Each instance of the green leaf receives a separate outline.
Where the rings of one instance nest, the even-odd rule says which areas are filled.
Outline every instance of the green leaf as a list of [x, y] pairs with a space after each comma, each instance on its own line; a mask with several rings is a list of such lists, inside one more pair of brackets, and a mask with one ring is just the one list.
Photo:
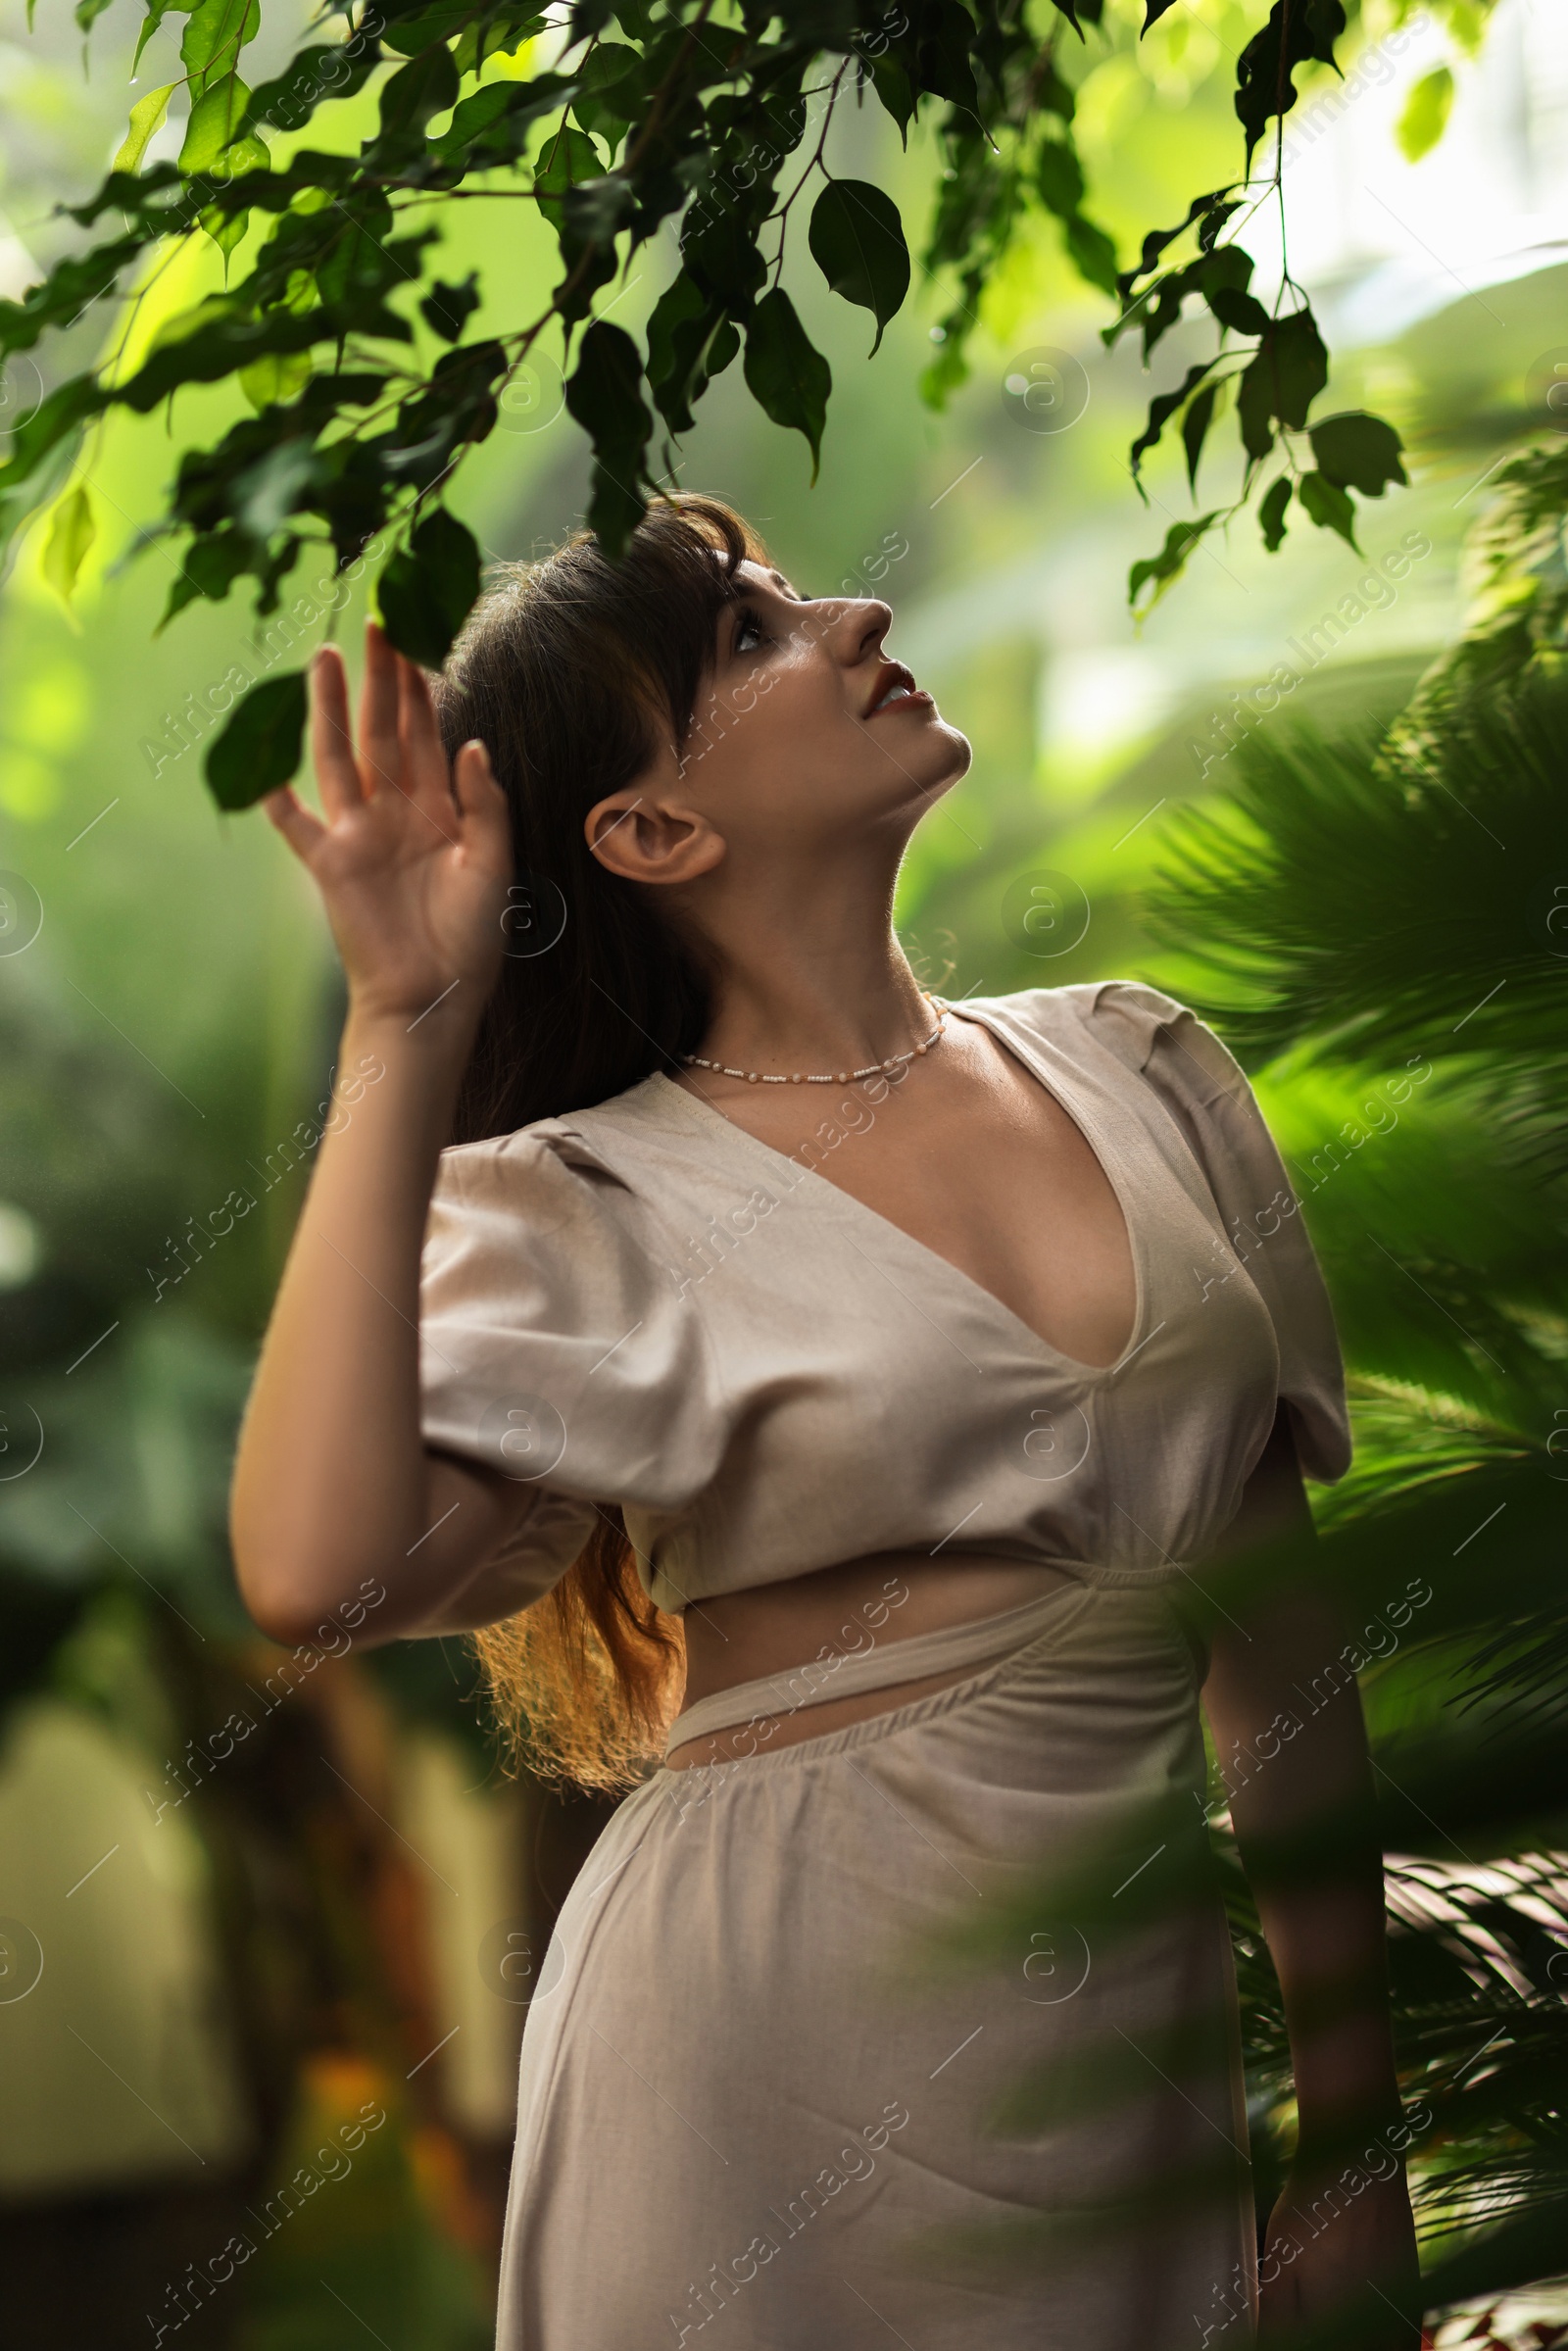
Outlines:
[[178, 84], [172, 82], [150, 91], [135, 103], [130, 112], [126, 137], [116, 154], [111, 169], [115, 171], [134, 171], [139, 170], [147, 145], [164, 121], [170, 98]]
[[1354, 509], [1348, 494], [1343, 487], [1329, 481], [1319, 472], [1313, 471], [1303, 476], [1298, 486], [1298, 501], [1315, 525], [1334, 529], [1359, 554], [1354, 534]]
[[436, 115], [457, 106], [460, 85], [456, 65], [449, 49], [438, 43], [416, 56], [389, 79], [380, 93], [379, 119], [382, 138], [422, 134], [428, 122]]
[[1346, 27], [1346, 14], [1340, 0], [1276, 0], [1264, 27], [1247, 44], [1238, 63], [1235, 110], [1246, 133], [1248, 165], [1270, 118], [1283, 118], [1298, 102], [1293, 73], [1302, 65], [1315, 61], [1334, 66], [1334, 44]]
[[674, 278], [655, 306], [648, 322], [648, 381], [660, 413], [671, 433], [683, 434], [694, 428], [693, 407], [713, 376], [731, 362], [740, 344], [736, 328], [717, 304], [710, 300], [683, 271]]
[[691, 207], [681, 224], [680, 251], [684, 269], [708, 296], [721, 300], [734, 312], [744, 316], [766, 282], [767, 267], [756, 242], [760, 217], [757, 203], [726, 202], [714, 195], [708, 195]]
[[258, 85], [249, 100], [245, 129], [265, 124], [286, 133], [299, 132], [322, 104], [353, 96], [384, 62], [375, 40], [364, 32], [341, 44], [312, 44], [297, 52], [280, 74]]
[[393, 10], [395, 22], [384, 26], [382, 34], [386, 47], [401, 55], [416, 57], [437, 43], [444, 43], [461, 34], [475, 14], [473, 0], [436, 0], [432, 6], [408, 12]]
[[[1214, 511], [1195, 520], [1179, 522], [1172, 526], [1158, 555], [1132, 564], [1128, 580], [1128, 602], [1141, 618], [1150, 612], [1182, 571], [1192, 552], [1218, 517], [1219, 511]], [[1154, 592], [1140, 610], [1138, 600], [1141, 590], [1151, 584]]]
[[614, 242], [620, 230], [628, 224], [636, 200], [633, 183], [619, 172], [602, 173], [569, 187], [561, 200], [563, 259], [574, 259], [583, 246], [598, 246], [609, 260], [612, 271]]
[[396, 552], [381, 572], [377, 585], [377, 607], [389, 639], [400, 652], [428, 669], [440, 667], [479, 593], [481, 573], [480, 551], [471, 533], [451, 514], [439, 507], [428, 513], [412, 533], [407, 548]]
[[1047, 210], [1063, 219], [1078, 210], [1086, 190], [1081, 164], [1073, 146], [1066, 141], [1047, 139], [1042, 145], [1036, 166], [1036, 183]]
[[270, 163], [270, 151], [260, 137], [245, 129], [243, 115], [236, 136], [224, 154], [213, 176], [222, 180], [238, 177], [248, 172], [268, 171]]
[[1037, 107], [1044, 114], [1054, 114], [1064, 123], [1072, 123], [1076, 107], [1075, 92], [1052, 61], [1049, 50], [1037, 51], [1031, 62], [1031, 78]]
[[177, 161], [181, 172], [194, 175], [210, 172], [239, 136], [250, 95], [247, 86], [234, 75], [217, 81], [193, 106]]
[[1250, 463], [1258, 464], [1271, 453], [1276, 442], [1272, 424], [1272, 384], [1268, 373], [1255, 359], [1241, 376], [1237, 398], [1238, 422], [1244, 447]]
[[1068, 253], [1081, 276], [1115, 300], [1118, 296], [1115, 247], [1106, 233], [1085, 218], [1079, 209], [1085, 190], [1081, 162], [1070, 140], [1048, 138], [1041, 145], [1035, 165], [1035, 183], [1045, 208], [1061, 220]]
[[[1183, 302], [1189, 294], [1198, 293], [1212, 307], [1223, 293], [1244, 294], [1254, 267], [1250, 256], [1235, 244], [1202, 253], [1197, 260], [1161, 274], [1130, 305], [1122, 317], [1102, 331], [1102, 340], [1111, 347], [1128, 325], [1140, 326], [1146, 365], [1163, 335], [1179, 321]], [[1124, 298], [1139, 270], [1116, 278], [1115, 287]], [[1146, 239], [1146, 255], [1155, 239]]]
[[185, 66], [194, 112], [202, 97], [234, 78], [240, 51], [255, 37], [260, 27], [260, 0], [201, 0], [190, 14], [181, 42], [181, 62]]
[[1438, 144], [1446, 128], [1455, 91], [1454, 75], [1446, 65], [1441, 65], [1420, 78], [1411, 86], [1396, 128], [1396, 141], [1407, 162], [1415, 164]]
[[970, 371], [961, 337], [949, 328], [945, 331], [943, 341], [920, 373], [917, 386], [922, 404], [941, 414], [954, 393], [967, 381]]
[[812, 453], [812, 485], [818, 475], [821, 439], [832, 383], [830, 366], [808, 340], [787, 294], [775, 286], [758, 303], [747, 327], [744, 372], [748, 386], [769, 418], [783, 427], [802, 431]]
[[170, 315], [156, 327], [147, 345], [149, 355], [170, 349], [196, 336], [204, 330], [220, 322], [237, 322], [240, 315], [233, 297], [227, 293], [205, 296], [194, 305]]
[[[432, 151], [444, 164], [465, 164], [472, 171], [516, 161], [522, 154], [538, 117], [567, 103], [577, 85], [573, 79], [546, 73], [530, 81], [500, 80], [488, 83], [460, 102], [446, 130], [430, 143]], [[596, 157], [591, 170], [579, 175], [588, 176], [602, 169]]]
[[1081, 214], [1073, 214], [1063, 223], [1063, 237], [1070, 257], [1080, 275], [1089, 283], [1115, 300], [1118, 271], [1115, 247], [1108, 234]]
[[257, 411], [291, 400], [311, 379], [314, 371], [309, 353], [268, 354], [238, 372], [237, 381], [245, 397]]
[[300, 763], [307, 708], [307, 686], [304, 671], [295, 671], [260, 681], [236, 705], [205, 755], [204, 770], [208, 786], [220, 809], [241, 810], [291, 779]]
[[870, 357], [875, 355], [888, 320], [899, 311], [908, 291], [910, 262], [898, 208], [881, 190], [865, 181], [834, 178], [820, 193], [813, 208], [808, 232], [809, 250], [833, 291], [852, 304], [870, 310], [877, 323]]
[[564, 221], [561, 199], [568, 188], [581, 182], [604, 176], [605, 165], [592, 139], [581, 130], [568, 125], [554, 133], [541, 150], [532, 184], [541, 197], [538, 211], [559, 230]]
[[1285, 518], [1293, 485], [1289, 476], [1282, 474], [1270, 486], [1259, 504], [1258, 518], [1266, 550], [1271, 553], [1277, 551], [1285, 536]]
[[645, 69], [643, 55], [624, 44], [600, 40], [584, 59], [578, 76], [580, 91], [571, 108], [581, 128], [604, 138], [612, 148], [648, 103], [641, 88]]
[[[110, 404], [110, 395], [90, 374], [69, 377], [47, 396], [35, 413], [11, 433], [8, 453], [0, 466], [0, 497], [5, 497], [32, 477], [41, 461], [88, 418], [99, 414]], [[56, 476], [47, 495], [65, 484], [63, 477]]]
[[1240, 208], [1240, 201], [1229, 201], [1226, 188], [1208, 192], [1194, 199], [1184, 220], [1170, 229], [1151, 231], [1145, 237], [1138, 266], [1119, 280], [1118, 291], [1124, 303], [1130, 299], [1136, 280], [1152, 272], [1163, 253], [1188, 227], [1198, 223], [1200, 249], [1205, 253], [1210, 251], [1226, 220]]
[[1208, 306], [1212, 314], [1224, 327], [1240, 333], [1260, 337], [1267, 333], [1271, 323], [1270, 315], [1252, 294], [1222, 285], [1208, 296]]
[[1217, 400], [1223, 387], [1223, 381], [1209, 382], [1192, 401], [1184, 417], [1181, 429], [1190, 489], [1196, 497], [1196, 478], [1204, 442], [1213, 419]]
[[1408, 482], [1401, 459], [1402, 444], [1396, 431], [1386, 420], [1365, 412], [1347, 412], [1324, 419], [1310, 428], [1309, 438], [1319, 471], [1327, 482], [1342, 488], [1353, 488], [1369, 497], [1381, 496], [1390, 484]]
[[968, 379], [967, 341], [977, 321], [985, 272], [977, 264], [961, 271], [955, 305], [946, 313], [935, 331], [937, 350], [918, 379], [919, 396], [924, 404], [940, 413], [951, 396]]
[[1144, 431], [1132, 445], [1128, 459], [1136, 482], [1144, 454], [1158, 442], [1165, 424], [1200, 383], [1216, 362], [1211, 360], [1191, 367], [1179, 387], [1152, 398]]
[[907, 145], [907, 127], [914, 111], [915, 99], [908, 73], [899, 60], [885, 51], [869, 60], [871, 82], [881, 103], [899, 126], [903, 143]]
[[448, 342], [456, 342], [462, 334], [466, 320], [481, 305], [476, 271], [470, 269], [466, 279], [457, 285], [435, 279], [430, 294], [419, 303], [420, 314], [435, 332]]
[[1327, 382], [1328, 356], [1309, 309], [1304, 309], [1273, 322], [1242, 377], [1238, 397], [1238, 413], [1244, 445], [1250, 458], [1255, 462], [1268, 454], [1273, 445], [1272, 421], [1292, 429], [1303, 429], [1310, 404]]
[[42, 574], [69, 607], [83, 563], [97, 536], [97, 525], [88, 486], [82, 482], [68, 494], [55, 509], [51, 529], [41, 560]]
[[283, 526], [287, 516], [308, 502], [309, 492], [318, 478], [318, 460], [311, 442], [285, 424], [262, 455], [231, 481], [229, 494], [238, 527], [256, 541], [265, 544]]
[[579, 347], [578, 365], [564, 386], [567, 410], [591, 435], [594, 457], [593, 486], [588, 514], [591, 528], [612, 557], [622, 555], [645, 509], [646, 449], [653, 430], [653, 416], [641, 395], [643, 372], [639, 349], [629, 334], [602, 319], [586, 329]]
[[[973, 113], [979, 103], [971, 59], [977, 41], [974, 21], [957, 0], [923, 0], [919, 9], [918, 59], [919, 80], [925, 89], [946, 99], [961, 113]], [[1098, 1], [1092, 9], [1088, 0], [1078, 0], [1085, 14], [1099, 14]], [[897, 19], [907, 28], [908, 16], [900, 9]], [[894, 12], [889, 10], [884, 22], [894, 22]]]
[[0, 562], [24, 529], [66, 487], [80, 456], [85, 437], [85, 425], [74, 420], [50, 447], [37, 453], [30, 463], [14, 471], [10, 464], [0, 469]]
[[[147, 0], [145, 17], [139, 33], [130, 68], [131, 78], [135, 77], [143, 51], [148, 41], [157, 30], [170, 6], [170, 0]], [[28, 23], [30, 31], [32, 8], [29, 0]]]
[[235, 579], [258, 565], [255, 544], [238, 531], [224, 530], [197, 538], [185, 552], [183, 563], [172, 582], [165, 611], [153, 632], [156, 637], [188, 603], [200, 597], [215, 602], [225, 599]]
[[[250, 217], [248, 212], [226, 212], [213, 206], [201, 215], [201, 224], [205, 232], [219, 248], [224, 259], [226, 283], [226, 265], [234, 250], [243, 240], [248, 229]], [[235, 150], [231, 149], [225, 162], [231, 159]]]

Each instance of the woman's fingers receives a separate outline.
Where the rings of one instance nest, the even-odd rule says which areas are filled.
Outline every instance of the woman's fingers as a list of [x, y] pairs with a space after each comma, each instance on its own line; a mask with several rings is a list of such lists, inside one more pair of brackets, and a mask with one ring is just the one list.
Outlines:
[[328, 821], [379, 800], [386, 814], [410, 820], [409, 846], [423, 834], [421, 846], [433, 852], [460, 839], [473, 816], [505, 846], [507, 819], [505, 799], [494, 779], [482, 745], [465, 747], [468, 759], [478, 760], [466, 795], [448, 765], [427, 676], [417, 665], [398, 654], [377, 625], [367, 622], [365, 673], [360, 696], [360, 743], [357, 757], [349, 724], [346, 671], [336, 647], [322, 648], [313, 667], [311, 705], [313, 752]]
[[416, 663], [399, 658], [399, 709], [403, 782], [414, 808], [434, 825], [442, 841], [455, 841], [460, 833], [447, 761], [427, 679]]
[[318, 845], [328, 838], [327, 827], [299, 802], [292, 786], [286, 785], [263, 797], [261, 805], [268, 817], [301, 858], [308, 863]]
[[512, 865], [510, 814], [505, 793], [494, 774], [487, 749], [481, 740], [473, 739], [462, 746], [453, 764], [453, 787], [462, 817], [465, 845], [472, 849], [492, 871], [502, 878], [510, 876]]
[[336, 647], [322, 647], [312, 663], [310, 700], [312, 753], [323, 808], [331, 819], [362, 803], [364, 795], [350, 731], [346, 673], [341, 654]]
[[399, 658], [377, 623], [366, 622], [366, 665], [360, 700], [361, 759], [368, 798], [400, 787], [403, 781], [400, 771], [399, 707]]

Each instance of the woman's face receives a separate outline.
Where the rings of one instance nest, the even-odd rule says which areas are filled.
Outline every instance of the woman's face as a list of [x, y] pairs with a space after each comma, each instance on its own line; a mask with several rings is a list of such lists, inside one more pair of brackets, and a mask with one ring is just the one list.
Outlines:
[[720, 617], [715, 663], [680, 764], [681, 781], [713, 822], [784, 845], [830, 839], [902, 817], [907, 826], [968, 767], [971, 749], [965, 737], [943, 720], [930, 694], [883, 650], [893, 616], [888, 605], [871, 599], [801, 598], [781, 573], [749, 562], [739, 566], [735, 602]]
[[967, 738], [942, 718], [929, 693], [882, 649], [893, 618], [888, 605], [871, 599], [801, 598], [780, 573], [747, 561], [736, 573], [733, 599], [720, 615], [712, 669], [700, 693], [693, 727], [679, 754], [669, 746], [635, 786], [595, 808], [588, 834], [603, 861], [630, 874], [654, 840], [646, 822], [656, 808], [673, 820], [680, 812], [694, 830], [667, 874], [644, 869], [633, 878], [682, 880], [700, 839], [710, 852], [693, 871], [767, 858], [821, 857], [873, 834], [901, 843], [932, 802], [965, 772], [972, 755]]

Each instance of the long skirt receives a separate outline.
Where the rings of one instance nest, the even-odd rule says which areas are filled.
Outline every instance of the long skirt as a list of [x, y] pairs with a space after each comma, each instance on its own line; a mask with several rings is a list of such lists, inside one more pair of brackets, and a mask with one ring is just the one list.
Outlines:
[[[1081, 1583], [991, 1621], [990, 1661], [935, 1693], [801, 1742], [693, 1769], [657, 1769], [611, 1818], [564, 1905], [526, 2022], [500, 2298], [498, 2351], [1191, 2351], [1212, 2339], [1236, 2351], [1251, 2341], [1255, 2277], [1232, 1964], [1225, 1919], [1207, 1865], [1198, 1658], [1164, 1585]], [[971, 1660], [980, 1626], [883, 1645], [885, 1681]], [[731, 1691], [733, 1721], [779, 1704], [773, 1683]]]

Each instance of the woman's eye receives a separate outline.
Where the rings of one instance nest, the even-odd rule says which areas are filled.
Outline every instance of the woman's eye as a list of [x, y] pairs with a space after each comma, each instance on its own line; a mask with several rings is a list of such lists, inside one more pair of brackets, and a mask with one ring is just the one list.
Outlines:
[[734, 642], [734, 650], [737, 654], [752, 651], [762, 641], [764, 632], [756, 613], [748, 608], [742, 611]]

